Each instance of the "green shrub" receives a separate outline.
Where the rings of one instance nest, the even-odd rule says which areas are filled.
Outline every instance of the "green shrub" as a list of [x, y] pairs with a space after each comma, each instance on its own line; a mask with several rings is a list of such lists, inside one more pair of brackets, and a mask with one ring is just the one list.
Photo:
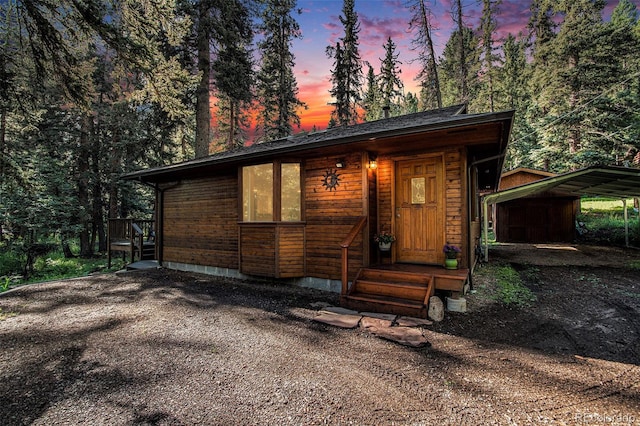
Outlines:
[[0, 276], [10, 276], [17, 275], [22, 273], [22, 269], [24, 265], [24, 260], [20, 254], [13, 250], [7, 250], [0, 253]]
[[82, 275], [82, 262], [77, 258], [66, 259], [62, 253], [58, 252], [49, 253], [48, 257], [39, 257], [34, 264], [34, 275], [30, 282], [34, 279], [47, 279], [66, 278], [66, 277]]

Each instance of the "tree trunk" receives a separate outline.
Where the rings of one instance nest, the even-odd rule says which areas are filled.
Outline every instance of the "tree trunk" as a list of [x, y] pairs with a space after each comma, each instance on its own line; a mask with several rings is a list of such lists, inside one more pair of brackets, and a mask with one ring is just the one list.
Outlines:
[[198, 51], [198, 69], [201, 74], [201, 78], [197, 89], [196, 120], [196, 136], [195, 157], [198, 158], [204, 157], [209, 155], [210, 130], [210, 95], [209, 91], [210, 81], [210, 58], [209, 17], [209, 6], [207, 1], [201, 1], [199, 4], [199, 14], [197, 35]]
[[420, 0], [420, 9], [424, 34], [425, 34], [429, 53], [428, 65], [429, 73], [429, 77], [433, 82], [437, 104], [437, 108], [442, 108], [442, 98], [435, 55], [435, 51], [433, 41], [431, 34], [431, 26], [429, 18], [427, 14], [427, 9], [424, 3], [425, 0]]
[[80, 133], [78, 159], [77, 157], [78, 177], [77, 185], [78, 191], [78, 201], [80, 209], [80, 223], [82, 227], [80, 234], [80, 257], [85, 258], [93, 257], [93, 248], [90, 243], [91, 221], [91, 206], [89, 200], [89, 186], [90, 164], [89, 165], [90, 156], [93, 118], [86, 113], [82, 119]]
[[461, 102], [467, 104], [469, 100], [468, 86], [467, 81], [467, 70], [465, 46], [462, 4], [461, 0], [456, 0], [456, 18], [459, 35], [459, 62], [460, 68], [459, 72], [460, 78], [461, 98]]
[[[0, 179], [4, 180], [4, 164], [5, 160], [4, 158], [5, 154], [6, 132], [6, 108], [1, 106], [0, 111]], [[4, 235], [2, 226], [2, 222], [0, 222], [0, 242], [4, 241]]]
[[107, 248], [106, 235], [104, 220], [103, 197], [103, 184], [100, 178], [100, 142], [98, 137], [94, 137], [92, 147], [91, 153], [93, 177], [92, 192], [92, 220], [93, 224], [92, 229], [91, 247], [96, 247], [96, 238], [98, 245], [98, 252], [105, 252]]

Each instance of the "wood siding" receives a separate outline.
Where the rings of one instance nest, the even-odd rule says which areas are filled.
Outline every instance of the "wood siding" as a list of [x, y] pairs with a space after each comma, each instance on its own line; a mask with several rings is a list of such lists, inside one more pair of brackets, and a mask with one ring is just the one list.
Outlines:
[[[362, 154], [358, 152], [345, 155], [330, 156], [308, 160], [305, 165], [305, 182], [304, 186], [305, 200], [306, 238], [306, 275], [320, 278], [341, 279], [341, 243], [361, 216], [367, 215], [363, 205], [364, 192]], [[349, 278], [353, 279], [358, 270], [364, 264], [363, 238], [360, 234], [349, 249]], [[340, 179], [335, 191], [329, 190], [322, 184], [327, 171], [336, 171]], [[338, 159], [344, 159], [347, 167], [336, 169], [335, 164]]]
[[240, 271], [245, 274], [278, 278], [291, 278], [304, 276], [304, 249], [305, 233], [304, 224], [280, 222], [282, 223], [244, 223], [240, 225]]
[[552, 242], [570, 242], [574, 240], [575, 234], [576, 202], [574, 198], [549, 197], [551, 198], [525, 198], [498, 204], [497, 208], [496, 239], [501, 242], [529, 243]]
[[163, 218], [162, 222], [163, 260], [182, 263], [238, 269], [238, 215], [238, 187], [237, 174], [221, 176], [185, 181], [165, 189], [163, 196]]
[[504, 174], [501, 178], [498, 190], [503, 190], [533, 182], [556, 175], [548, 172], [526, 169], [517, 169]]

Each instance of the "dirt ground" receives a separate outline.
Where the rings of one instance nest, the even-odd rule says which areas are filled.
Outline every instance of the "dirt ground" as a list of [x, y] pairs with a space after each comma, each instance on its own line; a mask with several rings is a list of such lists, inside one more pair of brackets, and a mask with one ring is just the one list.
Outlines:
[[23, 287], [0, 296], [0, 423], [4, 425], [38, 424], [280, 425], [335, 424], [380, 425], [640, 424], [640, 270], [628, 266], [640, 260], [639, 251], [589, 247], [557, 248], [525, 246], [495, 246], [490, 251], [490, 264], [511, 263], [538, 299], [528, 308], [508, 308], [488, 297], [492, 277], [481, 269], [474, 277], [474, 294], [467, 295], [468, 313], [447, 313], [444, 321], [422, 329], [431, 345], [417, 350], [374, 337], [361, 329], [343, 330], [312, 321], [319, 302], [337, 304], [337, 295], [269, 283], [243, 282], [161, 270], [126, 276], [104, 275]]

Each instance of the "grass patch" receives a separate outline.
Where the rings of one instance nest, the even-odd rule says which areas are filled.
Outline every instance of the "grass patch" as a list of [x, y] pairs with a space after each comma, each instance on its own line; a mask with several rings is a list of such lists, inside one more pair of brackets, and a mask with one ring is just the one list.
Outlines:
[[[474, 287], [476, 292], [473, 296], [479, 306], [494, 304], [496, 302], [508, 306], [522, 308], [530, 306], [538, 299], [535, 295], [523, 282], [520, 274], [509, 265], [499, 264], [485, 264], [474, 272]], [[527, 281], [536, 282], [539, 271], [537, 268], [527, 268], [522, 274]]]
[[107, 259], [103, 258], [93, 258], [89, 259], [77, 258], [65, 258], [61, 251], [56, 251], [37, 259], [34, 263], [34, 274], [24, 283], [30, 283], [87, 276], [92, 273], [101, 272], [112, 272], [121, 269], [125, 264], [121, 259], [112, 259], [112, 267], [107, 269]]
[[[583, 198], [581, 201], [581, 214], [578, 215], [577, 220], [584, 223], [588, 232], [581, 237], [582, 241], [599, 244], [610, 244], [621, 245], [625, 243], [624, 222], [624, 213], [622, 201], [618, 199], [600, 198]], [[636, 244], [640, 243], [640, 224], [638, 212], [633, 208], [633, 199], [627, 199], [627, 212], [629, 224], [629, 234], [631, 242]]]
[[81, 277], [98, 272], [112, 272], [123, 268], [126, 263], [120, 258], [112, 259], [112, 268], [107, 268], [107, 257], [99, 257], [87, 259], [81, 258], [65, 258], [62, 250], [56, 250], [38, 257], [34, 263], [33, 274], [27, 279], [23, 279], [23, 271], [25, 266], [26, 258], [20, 246], [0, 247], [0, 293], [8, 290], [13, 287], [25, 284], [62, 279]]
[[523, 283], [517, 271], [510, 266], [498, 266], [495, 271], [496, 281], [496, 300], [506, 305], [513, 305], [519, 307], [526, 307], [531, 305], [537, 298]]

